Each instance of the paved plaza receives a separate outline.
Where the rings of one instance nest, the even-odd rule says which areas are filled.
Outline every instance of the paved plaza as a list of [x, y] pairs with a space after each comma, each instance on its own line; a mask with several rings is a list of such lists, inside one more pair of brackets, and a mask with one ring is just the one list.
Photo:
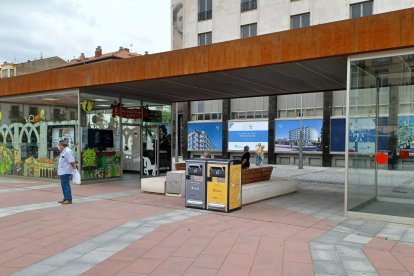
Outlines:
[[62, 198], [59, 181], [47, 180], [0, 177], [0, 275], [234, 275], [414, 275], [414, 226], [376, 221], [343, 218], [344, 168], [317, 168], [305, 167], [302, 171], [292, 166], [275, 166], [273, 176], [294, 178], [300, 181], [300, 192], [244, 206], [241, 210], [230, 213], [212, 212], [185, 208], [183, 198], [141, 193], [139, 189], [138, 179], [133, 175], [122, 181], [85, 185], [72, 185], [74, 200], [72, 205], [61, 205], [56, 202]]

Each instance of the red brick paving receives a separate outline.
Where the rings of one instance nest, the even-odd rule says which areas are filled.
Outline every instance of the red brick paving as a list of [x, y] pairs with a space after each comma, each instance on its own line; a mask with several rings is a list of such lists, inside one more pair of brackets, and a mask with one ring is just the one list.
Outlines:
[[364, 252], [368, 258], [380, 275], [414, 275], [414, 247], [409, 246], [405, 244], [390, 240], [386, 240], [382, 238], [374, 238], [363, 248]]
[[[189, 219], [161, 226], [90, 270], [84, 275], [238, 275], [313, 275], [313, 270], [308, 242], [335, 226], [311, 216], [263, 203], [257, 203], [243, 207], [240, 211], [227, 214], [213, 212]], [[31, 211], [6, 217], [0, 219], [0, 275], [7, 275], [67, 249], [131, 220], [137, 219], [184, 208], [184, 202], [181, 198], [142, 193], [131, 196]], [[61, 199], [61, 190], [57, 188], [0, 194], [1, 206], [13, 206], [38, 202], [47, 202]], [[122, 185], [118, 183], [106, 183], [89, 185], [73, 186], [74, 197], [111, 193], [134, 189], [135, 185]], [[405, 249], [394, 247], [400, 250], [395, 252], [402, 254], [399, 261], [405, 263]]]

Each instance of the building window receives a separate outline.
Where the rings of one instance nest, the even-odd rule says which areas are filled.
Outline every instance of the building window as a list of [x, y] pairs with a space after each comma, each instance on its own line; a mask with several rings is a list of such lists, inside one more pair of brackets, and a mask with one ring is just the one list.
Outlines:
[[15, 118], [20, 116], [21, 115], [20, 112], [20, 107], [18, 106], [12, 105], [11, 108], [10, 113], [10, 117]]
[[212, 18], [212, 0], [199, 0], [199, 5], [198, 20], [200, 21], [210, 19]]
[[368, 16], [373, 14], [373, 1], [366, 1], [368, 2], [363, 2], [355, 4], [352, 4], [350, 7], [350, 18], [358, 18]]
[[295, 15], [291, 16], [291, 29], [296, 29], [305, 27], [310, 26], [310, 13], [307, 13], [303, 14]]
[[29, 107], [29, 115], [37, 115], [38, 113], [38, 108], [36, 107]]
[[201, 46], [208, 45], [212, 43], [212, 32], [206, 32], [208, 33], [203, 33], [198, 35], [198, 45]]
[[15, 73], [14, 74], [14, 69], [10, 69], [10, 77], [14, 77]]
[[2, 70], [2, 78], [8, 78], [8, 71], [9, 70], [6, 69]]
[[255, 36], [257, 35], [257, 25], [255, 22], [254, 24], [250, 24], [241, 26], [241, 38], [245, 38]]
[[241, 3], [241, 12], [257, 9], [257, 0], [242, 0]]

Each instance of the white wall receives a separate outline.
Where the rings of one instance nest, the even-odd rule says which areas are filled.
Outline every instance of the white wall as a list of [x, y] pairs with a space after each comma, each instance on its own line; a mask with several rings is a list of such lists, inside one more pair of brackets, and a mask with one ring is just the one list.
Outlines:
[[[182, 1], [184, 7], [184, 29], [183, 34], [184, 48], [198, 46], [198, 34], [212, 31], [212, 39], [213, 43], [236, 39], [240, 39], [240, 26], [245, 24], [258, 23], [257, 35], [287, 30], [290, 30], [290, 16], [310, 12], [310, 21], [311, 25], [315, 25], [348, 19], [350, 11], [350, 4], [353, 4], [366, 1], [367, 0], [300, 0], [296, 1], [284, 0], [257, 0], [258, 4], [257, 10], [242, 12], [240, 10], [240, 0], [213, 0], [213, 15], [211, 20], [198, 21], [198, 0], [171, 0], [172, 6]], [[374, 14], [414, 7], [414, 0], [374, 0]]]

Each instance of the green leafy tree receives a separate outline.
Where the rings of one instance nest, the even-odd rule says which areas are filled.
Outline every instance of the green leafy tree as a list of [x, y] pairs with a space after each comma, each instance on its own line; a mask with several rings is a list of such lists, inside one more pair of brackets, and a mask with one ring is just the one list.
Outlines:
[[166, 109], [162, 110], [162, 123], [166, 124], [170, 124], [171, 122], [171, 111], [169, 110], [164, 110]]

